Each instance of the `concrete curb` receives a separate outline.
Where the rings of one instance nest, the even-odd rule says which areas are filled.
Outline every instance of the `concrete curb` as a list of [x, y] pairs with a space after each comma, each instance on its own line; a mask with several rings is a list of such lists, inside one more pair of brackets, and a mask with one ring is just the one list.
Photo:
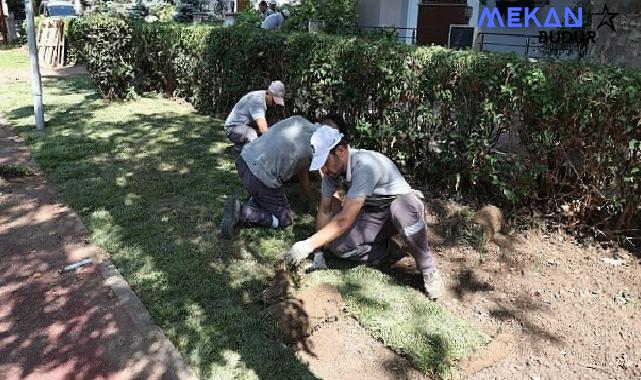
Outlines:
[[173, 344], [159, 327], [153, 323], [151, 317], [143, 304], [110, 260], [106, 260], [98, 265], [100, 272], [105, 284], [110, 287], [117, 298], [120, 306], [122, 306], [139, 330], [148, 332], [148, 336], [157, 341], [160, 346], [156, 348], [164, 358], [168, 369], [172, 370], [175, 374], [177, 379], [182, 380], [198, 380], [198, 378], [190, 366], [184, 362], [183, 358]]

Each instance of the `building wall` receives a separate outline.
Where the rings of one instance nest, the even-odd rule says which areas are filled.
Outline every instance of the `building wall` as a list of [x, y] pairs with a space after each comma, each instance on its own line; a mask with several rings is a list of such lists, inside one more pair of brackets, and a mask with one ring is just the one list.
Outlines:
[[[408, 28], [415, 29], [417, 26], [419, 0], [407, 0], [404, 4], [404, 8], [400, 18], [403, 20], [403, 27]], [[409, 44], [413, 43], [413, 38], [415, 38], [415, 30], [403, 30], [405, 31], [399, 32], [399, 36], [402, 41]]]
[[358, 22], [359, 26], [380, 26], [380, 16], [381, 0], [359, 0], [357, 5], [358, 17]]
[[[535, 25], [524, 28], [491, 28], [485, 27], [479, 28], [478, 32], [483, 33], [477, 40], [477, 47], [480, 47], [481, 39], [483, 43], [482, 50], [494, 52], [514, 52], [524, 56], [527, 48], [529, 57], [536, 57], [542, 55], [536, 47], [538, 44], [538, 32], [542, 30], [548, 30], [551, 28], [540, 28]], [[541, 6], [538, 15], [542, 24], [550, 8], [554, 7], [562, 19], [564, 7], [572, 7], [576, 4], [578, 0], [550, 0], [550, 4], [546, 6]], [[480, 13], [484, 6], [479, 4], [475, 6], [475, 16], [470, 20], [474, 20], [474, 24], [478, 24]], [[485, 6], [492, 8], [496, 5], [496, 0], [487, 0]], [[515, 35], [531, 35], [536, 37], [529, 38], [529, 48], [524, 47], [528, 44], [528, 38]], [[498, 33], [502, 35], [484, 34], [486, 33]], [[520, 45], [518, 46], [506, 46], [508, 45]]]
[[404, 28], [415, 28], [418, 9], [419, 0], [358, 0], [358, 24], [362, 27], [392, 27], [401, 28], [398, 32], [399, 36], [399, 41], [404, 42], [411, 43], [412, 31], [401, 29]]
[[379, 14], [379, 25], [387, 27], [391, 26], [400, 27], [404, 27], [407, 21], [401, 19], [401, 15], [404, 1], [402, 0], [385, 0], [381, 2]]
[[[597, 31], [596, 43], [590, 47], [589, 55], [591, 59], [597, 62], [617, 65], [630, 68], [641, 69], [641, 0], [608, 0], [607, 4], [610, 12], [617, 12], [620, 14], [613, 19], [616, 33], [611, 31], [606, 25]], [[593, 12], [601, 12], [604, 2], [603, 0], [593, 0]], [[600, 18], [593, 18], [592, 26], [595, 30], [600, 20]]]

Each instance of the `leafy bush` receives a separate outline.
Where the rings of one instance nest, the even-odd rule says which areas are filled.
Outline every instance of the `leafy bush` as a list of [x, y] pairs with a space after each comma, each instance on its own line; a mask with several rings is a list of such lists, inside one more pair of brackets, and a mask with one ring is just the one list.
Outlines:
[[136, 45], [135, 54], [138, 91], [149, 90], [163, 91], [167, 96], [173, 96], [185, 98], [195, 104], [200, 104], [199, 85], [207, 42], [207, 37], [214, 26], [200, 24], [193, 26], [184, 26], [174, 23], [136, 23], [134, 30], [134, 40], [143, 42]]
[[93, 81], [99, 88], [104, 98], [112, 100], [126, 98], [130, 93], [134, 75], [134, 58], [133, 51], [134, 45], [132, 39], [133, 29], [127, 21], [102, 14], [97, 14], [76, 19], [71, 25], [71, 42], [76, 52], [80, 55], [88, 70]]
[[[516, 56], [467, 51], [457, 52], [438, 47], [418, 48], [384, 40], [376, 41], [307, 33], [269, 33], [253, 28], [199, 28], [157, 24], [138, 25], [135, 32], [137, 78], [144, 78], [144, 86], [187, 98], [202, 112], [224, 116], [239, 98], [248, 91], [263, 88], [273, 79], [283, 79], [290, 94], [284, 114], [298, 113], [314, 118], [327, 111], [340, 112], [352, 128], [348, 133], [353, 145], [378, 150], [393, 158], [405, 173], [435, 189], [476, 195], [478, 199], [513, 205], [528, 205], [600, 228], [621, 230], [631, 227], [641, 199], [641, 73], [586, 63], [532, 62]], [[109, 82], [123, 86], [119, 94], [131, 83], [131, 76], [121, 76], [129, 81]], [[113, 49], [109, 54], [126, 58], [128, 53]]]
[[324, 32], [335, 34], [340, 34], [348, 32], [353, 32], [353, 28], [356, 24], [357, 20], [357, 4], [355, 0], [305, 0], [301, 5], [289, 7], [292, 14], [284, 23], [283, 30], [288, 31], [307, 31], [309, 20], [321, 20], [325, 22]]
[[252, 27], [256, 28], [261, 25], [260, 14], [258, 10], [249, 7], [241, 11], [236, 20], [236, 27], [247, 27], [251, 28]]
[[193, 22], [193, 14], [199, 5], [199, 0], [180, 0], [175, 7], [175, 14], [172, 19], [177, 22]]
[[128, 17], [133, 20], [139, 20], [144, 18], [148, 13], [148, 7], [143, 4], [142, 0], [136, 0], [134, 4], [130, 7], [128, 14]]
[[155, 14], [159, 19], [160, 22], [167, 22], [172, 21], [173, 15], [175, 11], [175, 7], [171, 4], [167, 4], [155, 10]]

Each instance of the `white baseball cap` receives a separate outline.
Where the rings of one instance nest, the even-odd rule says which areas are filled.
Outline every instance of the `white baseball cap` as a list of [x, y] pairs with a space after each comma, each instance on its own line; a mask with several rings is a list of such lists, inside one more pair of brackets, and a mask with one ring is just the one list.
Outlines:
[[284, 106], [285, 89], [284, 84], [280, 81], [274, 81], [269, 85], [268, 89], [271, 93], [273, 97], [275, 103], [281, 106]]
[[318, 128], [313, 134], [310, 141], [312, 146], [313, 156], [309, 171], [314, 171], [318, 170], [324, 166], [331, 150], [340, 142], [344, 135], [336, 129], [329, 126], [323, 125]]
[[281, 12], [284, 17], [290, 17], [291, 15], [290, 11], [287, 9], [285, 9]]

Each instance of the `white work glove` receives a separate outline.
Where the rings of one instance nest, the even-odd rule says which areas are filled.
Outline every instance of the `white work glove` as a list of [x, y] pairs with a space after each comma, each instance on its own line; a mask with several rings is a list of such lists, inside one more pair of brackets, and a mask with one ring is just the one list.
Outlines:
[[314, 257], [313, 262], [306, 266], [305, 270], [307, 271], [305, 272], [310, 272], [318, 270], [323, 270], [328, 269], [328, 268], [324, 259], [324, 253], [321, 251], [315, 251], [314, 253]]
[[286, 264], [290, 265], [295, 266], [299, 264], [306, 259], [308, 255], [314, 251], [309, 240], [305, 240], [296, 242], [289, 251], [285, 254], [283, 258]]

